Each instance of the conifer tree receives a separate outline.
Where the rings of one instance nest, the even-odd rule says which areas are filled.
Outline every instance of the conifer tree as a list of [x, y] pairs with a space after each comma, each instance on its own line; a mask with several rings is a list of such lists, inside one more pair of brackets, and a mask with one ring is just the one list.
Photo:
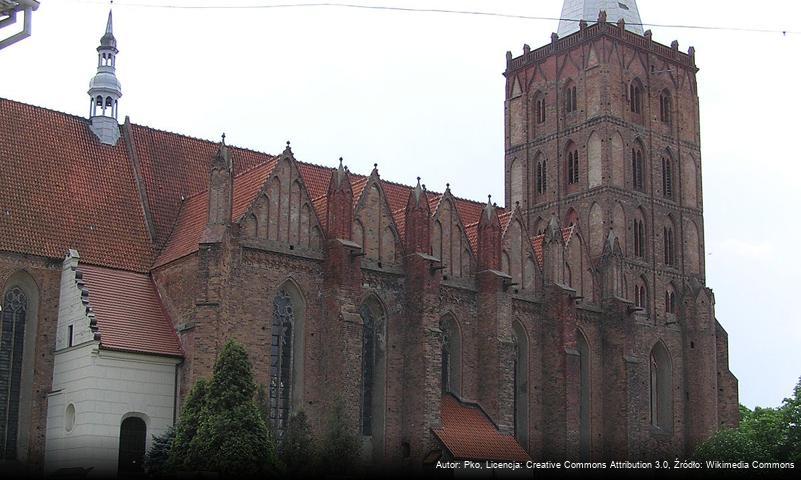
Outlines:
[[328, 428], [322, 441], [320, 459], [322, 470], [328, 475], [346, 475], [354, 473], [359, 462], [360, 448], [359, 440], [349, 427], [350, 421], [341, 398], [337, 398], [334, 403], [334, 407], [329, 422]]
[[251, 365], [243, 347], [231, 339], [223, 348], [215, 364], [213, 377], [208, 386], [199, 426], [189, 445], [189, 457], [195, 470], [218, 472], [222, 477], [251, 476], [269, 472], [276, 463], [275, 449], [269, 438], [267, 427], [254, 399], [256, 388], [253, 378]]
[[317, 466], [315, 442], [305, 412], [301, 411], [289, 418], [286, 432], [279, 450], [280, 456], [286, 475], [291, 478], [307, 478], [315, 475]]
[[195, 384], [187, 397], [182, 409], [180, 417], [175, 429], [175, 437], [172, 443], [172, 447], [169, 452], [168, 463], [170, 469], [182, 471], [193, 470], [192, 466], [193, 462], [190, 456], [190, 444], [196, 435], [201, 419], [201, 413], [204, 405], [208, 387], [207, 381], [201, 378]]
[[171, 426], [166, 432], [159, 436], [153, 435], [152, 445], [145, 455], [143, 464], [145, 472], [152, 477], [160, 477], [166, 470], [170, 452], [175, 436], [175, 428]]

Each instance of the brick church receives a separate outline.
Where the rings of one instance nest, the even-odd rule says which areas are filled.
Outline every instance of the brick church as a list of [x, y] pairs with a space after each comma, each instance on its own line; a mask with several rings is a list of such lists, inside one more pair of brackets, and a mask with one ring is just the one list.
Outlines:
[[89, 119], [0, 98], [0, 320], [0, 467], [45, 472], [80, 467], [99, 475], [140, 470], [142, 452], [174, 422], [188, 391], [198, 378], [209, 377], [218, 350], [231, 337], [246, 345], [257, 381], [270, 393], [269, 420], [280, 437], [291, 414], [305, 410], [315, 434], [324, 432], [334, 402], [343, 401], [366, 464], [419, 467], [439, 459], [508, 460], [545, 459], [642, 460], [685, 455], [720, 428], [738, 423], [738, 383], [728, 367], [727, 333], [715, 318], [713, 293], [705, 284], [701, 159], [695, 53], [659, 43], [642, 26], [635, 0], [565, 0], [562, 23], [545, 46], [505, 56], [505, 206], [459, 198], [449, 190], [434, 192], [381, 179], [377, 167], [367, 174], [351, 172], [344, 165], [320, 166], [295, 157], [289, 144], [277, 155], [162, 131], [117, 119], [122, 89], [115, 73], [118, 50], [110, 16], [99, 44], [97, 72], [89, 84]]

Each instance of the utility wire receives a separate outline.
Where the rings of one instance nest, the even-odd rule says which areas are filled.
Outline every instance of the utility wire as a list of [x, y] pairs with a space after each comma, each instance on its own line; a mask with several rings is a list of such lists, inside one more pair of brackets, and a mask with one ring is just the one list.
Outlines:
[[[514, 14], [488, 11], [458, 10], [435, 8], [423, 8], [380, 5], [370, 5], [330, 2], [275, 4], [232, 5], [228, 4], [209, 5], [154, 4], [130, 2], [132, 3], [119, 3], [115, 6], [159, 9], [198, 10], [244, 10], [288, 8], [303, 8], [324, 7], [424, 13], [453, 14], [544, 21], [563, 21], [579, 23], [581, 19]], [[651, 27], [685, 29], [761, 33], [779, 33], [783, 35], [801, 33], [797, 31], [771, 28], [698, 25], [646, 23], [627, 23], [627, 25], [635, 25], [645, 27]], [[70, 0], [81, 3], [104, 4], [106, 2], [95, 2], [84, 0]]]

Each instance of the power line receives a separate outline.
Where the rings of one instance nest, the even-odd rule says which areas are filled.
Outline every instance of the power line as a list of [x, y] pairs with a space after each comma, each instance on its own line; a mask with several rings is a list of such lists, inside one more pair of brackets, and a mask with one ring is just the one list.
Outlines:
[[[428, 13], [466, 15], [541, 21], [564, 21], [578, 23], [581, 19], [515, 14], [487, 11], [461, 10], [434, 8], [423, 8], [382, 5], [368, 5], [332, 2], [296, 3], [284, 4], [210, 5], [155, 4], [132, 2], [130, 3], [119, 3], [114, 6], [161, 9], [194, 10], [243, 10], [320, 7], [374, 10], [420, 13]], [[626, 23], [630, 25], [649, 27], [720, 31], [748, 32], [752, 33], [797, 34], [801, 32], [797, 31], [772, 28], [698, 25], [646, 23]], [[70, 0], [79, 3], [104, 4], [106, 2], [82, 0]]]

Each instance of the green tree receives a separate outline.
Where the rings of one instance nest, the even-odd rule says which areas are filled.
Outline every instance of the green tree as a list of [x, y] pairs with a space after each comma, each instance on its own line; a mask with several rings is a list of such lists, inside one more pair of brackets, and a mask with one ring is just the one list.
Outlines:
[[188, 456], [196, 470], [215, 471], [225, 477], [236, 476], [250, 476], [269, 472], [277, 464], [274, 444], [270, 440], [267, 427], [254, 398], [256, 388], [252, 375], [252, 369], [245, 349], [232, 339], [222, 349], [215, 364], [213, 377], [208, 386], [197, 432], [190, 442]]
[[280, 449], [280, 459], [283, 465], [286, 476], [293, 478], [304, 478], [315, 476], [317, 465], [315, 443], [305, 412], [301, 411], [289, 418], [287, 428]]
[[194, 459], [191, 456], [190, 445], [196, 434], [201, 421], [201, 415], [208, 389], [208, 382], [201, 378], [195, 384], [187, 397], [182, 409], [180, 417], [175, 429], [175, 436], [169, 454], [168, 464], [171, 470], [193, 470]]
[[328, 428], [322, 441], [320, 456], [320, 468], [328, 475], [346, 475], [354, 473], [358, 464], [361, 449], [359, 440], [349, 427], [350, 421], [341, 398], [337, 398], [334, 403], [334, 407], [329, 422]]
[[775, 408], [756, 407], [753, 411], [740, 404], [740, 426], [736, 429], [724, 429], [698, 447], [694, 457], [703, 460], [785, 462], [801, 463], [801, 378], [790, 397], [784, 399], [782, 406]]
[[147, 452], [144, 458], [144, 469], [147, 474], [152, 477], [160, 477], [166, 470], [170, 452], [175, 436], [175, 430], [172, 426], [165, 432], [159, 436], [154, 435], [151, 447]]

